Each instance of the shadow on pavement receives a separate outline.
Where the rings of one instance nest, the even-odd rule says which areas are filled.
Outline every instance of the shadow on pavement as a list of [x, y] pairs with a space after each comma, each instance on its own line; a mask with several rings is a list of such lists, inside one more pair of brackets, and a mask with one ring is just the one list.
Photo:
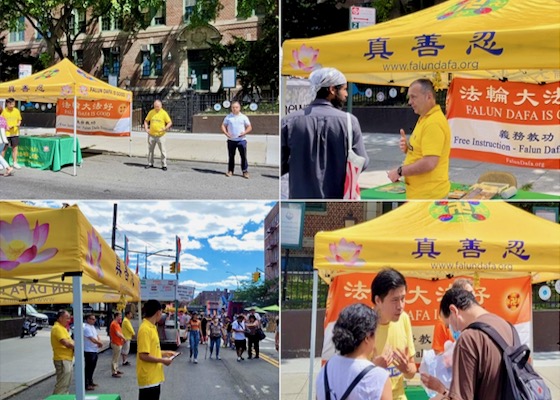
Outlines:
[[[141, 168], [145, 169], [146, 164], [144, 163], [140, 163], [127, 162], [123, 163], [125, 166]], [[159, 167], [153, 167], [152, 170], [153, 168], [158, 169], [162, 169]]]
[[207, 174], [222, 175], [226, 174], [222, 171], [213, 170], [209, 169], [196, 168], [192, 168], [193, 170], [194, 171]]
[[263, 174], [260, 176], [267, 178], [275, 179], [278, 180], [279, 178], [279, 176], [277, 175], [273, 175]]

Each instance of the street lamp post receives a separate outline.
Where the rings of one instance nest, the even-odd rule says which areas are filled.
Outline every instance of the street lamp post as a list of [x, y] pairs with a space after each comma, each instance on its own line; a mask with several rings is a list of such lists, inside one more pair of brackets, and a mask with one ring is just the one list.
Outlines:
[[[157, 252], [149, 253], [147, 251], [147, 246], [145, 249], [145, 270], [144, 279], [147, 279], [147, 260], [149, 256], [158, 254], [162, 252], [173, 251], [173, 249], [166, 249], [155, 251]], [[167, 256], [170, 257], [172, 256]], [[174, 259], [174, 256], [173, 257]]]
[[225, 272], [233, 275], [236, 280], [237, 284], [237, 290], [239, 290], [239, 281], [236, 275], [237, 274], [232, 273], [234, 272], [229, 271], [225, 271]]

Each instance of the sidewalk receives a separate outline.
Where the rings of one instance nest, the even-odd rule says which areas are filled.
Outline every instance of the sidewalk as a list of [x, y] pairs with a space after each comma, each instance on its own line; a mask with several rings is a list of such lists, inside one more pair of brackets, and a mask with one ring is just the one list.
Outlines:
[[[280, 390], [281, 396], [281, 400], [308, 400], [308, 388], [309, 382], [308, 378], [310, 363], [310, 358], [301, 358], [297, 359], [281, 359], [281, 386]], [[535, 370], [544, 378], [552, 393], [552, 399], [560, 399], [560, 381], [558, 378], [560, 375], [560, 351], [558, 352], [536, 353], [533, 354]], [[321, 358], [315, 358], [314, 364], [314, 368], [313, 388], [315, 385], [315, 379], [321, 367]], [[409, 381], [412, 385], [421, 385], [418, 373], [413, 380]], [[312, 398], [316, 398], [314, 392]]]
[[[40, 330], [35, 337], [15, 338], [0, 340], [0, 400], [6, 399], [20, 392], [37, 383], [54, 375], [55, 371], [52, 359], [52, 350], [50, 342], [50, 337], [51, 327]], [[106, 332], [106, 327], [98, 331], [99, 335], [104, 344], [100, 351], [103, 352], [109, 348], [109, 338]]]
[[[201, 161], [210, 162], [227, 162], [227, 156], [226, 137], [221, 134], [199, 134], [170, 132], [166, 134], [167, 157], [171, 160]], [[133, 131], [130, 137], [115, 137], [91, 135], [77, 135], [82, 152], [112, 153], [128, 155], [136, 157], [147, 157], [147, 133], [139, 131]], [[247, 139], [248, 144], [247, 156], [250, 165], [257, 166], [279, 167], [279, 135], [249, 135]], [[55, 134], [55, 128], [39, 128], [21, 127], [21, 135]], [[159, 150], [156, 148], [156, 157], [159, 161]]]

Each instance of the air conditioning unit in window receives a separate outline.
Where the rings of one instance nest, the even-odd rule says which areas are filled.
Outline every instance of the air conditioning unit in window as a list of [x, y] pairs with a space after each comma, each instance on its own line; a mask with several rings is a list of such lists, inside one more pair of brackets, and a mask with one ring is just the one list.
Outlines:
[[149, 51], [148, 45], [144, 44], [140, 46], [140, 50], [143, 52], [145, 52]]
[[111, 47], [111, 53], [114, 54], [120, 54], [120, 46], [113, 46], [115, 47]]

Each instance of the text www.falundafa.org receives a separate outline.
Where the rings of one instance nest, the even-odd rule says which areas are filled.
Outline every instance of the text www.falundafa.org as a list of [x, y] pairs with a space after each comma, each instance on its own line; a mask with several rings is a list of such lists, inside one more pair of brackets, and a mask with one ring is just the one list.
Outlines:
[[457, 261], [455, 262], [435, 262], [431, 263], [432, 269], [437, 270], [447, 270], [470, 271], [513, 271], [513, 265], [505, 263], [481, 262], [471, 262]]
[[470, 70], [478, 70], [478, 61], [460, 61], [449, 60], [445, 61], [428, 62], [418, 61], [412, 61], [405, 63], [384, 64], [383, 69], [388, 72], [395, 71], [428, 71], [441, 70], [451, 71]]

